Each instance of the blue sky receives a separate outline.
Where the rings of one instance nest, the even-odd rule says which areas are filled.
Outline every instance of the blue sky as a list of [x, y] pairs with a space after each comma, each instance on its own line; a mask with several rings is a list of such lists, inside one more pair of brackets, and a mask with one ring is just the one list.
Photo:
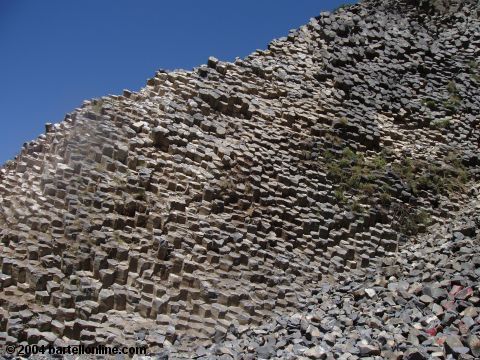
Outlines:
[[111, 94], [120, 94], [123, 89], [139, 90], [157, 69], [190, 69], [206, 62], [210, 55], [225, 61], [232, 61], [237, 57], [243, 57], [258, 49], [264, 49], [271, 39], [287, 35], [289, 30], [298, 27], [325, 10], [331, 10], [348, 1], [326, 0], [240, 0], [236, 1], [216, 0], [128, 0], [0, 0], [0, 164], [16, 155], [24, 142], [32, 140], [42, 133], [46, 122], [58, 122], [84, 100]]

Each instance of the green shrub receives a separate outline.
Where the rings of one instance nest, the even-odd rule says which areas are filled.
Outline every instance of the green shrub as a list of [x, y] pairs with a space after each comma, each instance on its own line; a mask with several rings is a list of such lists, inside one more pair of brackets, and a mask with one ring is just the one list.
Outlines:
[[456, 111], [461, 104], [461, 98], [457, 95], [451, 95], [448, 99], [443, 102], [444, 107], [449, 110], [453, 112], [457, 112]]
[[98, 100], [94, 100], [91, 106], [92, 110], [96, 113], [101, 113], [102, 107], [103, 109], [104, 100], [102, 99], [96, 99]]
[[440, 119], [442, 120], [437, 120], [433, 121], [430, 123], [431, 127], [439, 129], [442, 129], [448, 127], [450, 124], [450, 119]]
[[432, 219], [430, 214], [426, 211], [422, 209], [418, 210], [418, 208], [415, 212], [415, 215], [417, 224], [422, 225], [428, 226], [432, 224]]
[[383, 153], [377, 155], [375, 155], [371, 163], [375, 170], [384, 171], [386, 167], [387, 163], [387, 161], [385, 158]]
[[480, 64], [476, 61], [473, 60], [468, 63], [468, 64], [470, 71], [469, 71], [472, 76], [473, 80], [476, 82], [480, 82]]
[[392, 202], [392, 198], [389, 192], [385, 191], [382, 191], [379, 198], [381, 204], [388, 207], [389, 206], [390, 206]]
[[[454, 152], [449, 153], [442, 159], [431, 160], [405, 157], [389, 164], [395, 157], [385, 150], [370, 157], [346, 147], [341, 152], [334, 154], [329, 151], [324, 151], [324, 159], [328, 177], [333, 183], [333, 193], [339, 204], [346, 205], [353, 213], [362, 213], [366, 207], [379, 204], [383, 206], [396, 221], [396, 229], [403, 234], [410, 235], [416, 234], [431, 223], [431, 218], [427, 211], [418, 209], [395, 198], [394, 185], [399, 178], [404, 186], [415, 196], [421, 191], [448, 196], [454, 192], [465, 191], [465, 185], [469, 180], [469, 170], [463, 165], [460, 155]], [[446, 127], [451, 121], [447, 119], [433, 122], [435, 127]], [[387, 172], [393, 173], [394, 177], [387, 176]]]
[[343, 142], [343, 139], [336, 135], [331, 133], [332, 132], [327, 132], [325, 135], [325, 139], [330, 143], [336, 146], [340, 146]]
[[334, 195], [339, 202], [343, 204], [345, 204], [347, 199], [342, 188], [338, 188], [334, 190]]
[[404, 181], [412, 190], [414, 194], [421, 190], [427, 190], [439, 194], [448, 194], [454, 191], [462, 191], [466, 182], [468, 182], [468, 171], [458, 158], [459, 156], [449, 153], [440, 163], [431, 163], [424, 160], [416, 160], [414, 161], [407, 159], [400, 164], [395, 164], [393, 167], [394, 173]]
[[350, 169], [350, 173], [348, 174], [347, 172], [345, 181], [349, 188], [355, 189], [359, 187], [362, 181], [362, 178], [364, 170], [363, 167], [359, 166], [360, 165], [355, 165]]
[[327, 170], [329, 177], [330, 177], [335, 181], [341, 181], [343, 177], [343, 171], [339, 165], [336, 163], [332, 162], [327, 165]]
[[423, 101], [423, 103], [424, 105], [431, 110], [436, 110], [438, 107], [437, 102], [432, 99], [427, 99]]
[[392, 205], [393, 219], [397, 222], [398, 226], [398, 230], [402, 233], [408, 235], [414, 235], [418, 233], [421, 225], [425, 226], [429, 226], [432, 222], [429, 213], [422, 209], [416, 209], [406, 204], [402, 203], [395, 203]]
[[457, 85], [456, 85], [455, 81], [452, 80], [448, 82], [447, 87], [447, 91], [452, 95], [457, 95], [458, 93]]
[[384, 152], [376, 155], [370, 159], [366, 159], [362, 153], [356, 152], [349, 148], [344, 148], [339, 157], [335, 158], [331, 152], [326, 151], [324, 158], [327, 162], [327, 174], [329, 178], [342, 188], [342, 192], [349, 191], [356, 191], [360, 197], [360, 200], [368, 203], [373, 199], [372, 195], [374, 194], [377, 188], [376, 181], [385, 174], [387, 163]]
[[468, 66], [471, 72], [473, 72], [479, 69], [479, 63], [477, 61], [473, 60], [471, 60], [470, 62], [469, 60]]
[[360, 203], [356, 200], [354, 200], [351, 204], [350, 208], [352, 209], [350, 210], [356, 213], [363, 213], [363, 209]]
[[363, 194], [367, 196], [369, 196], [373, 195], [376, 189], [376, 188], [375, 184], [369, 183], [361, 183], [359, 187], [359, 191]]
[[394, 173], [405, 181], [410, 182], [414, 177], [415, 168], [414, 164], [412, 160], [408, 158], [403, 158], [400, 163], [395, 163], [392, 165], [392, 169]]

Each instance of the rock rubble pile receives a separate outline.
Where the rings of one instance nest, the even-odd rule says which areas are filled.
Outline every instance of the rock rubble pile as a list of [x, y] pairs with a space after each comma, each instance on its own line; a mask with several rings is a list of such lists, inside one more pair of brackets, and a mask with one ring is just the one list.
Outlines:
[[320, 285], [312, 294], [312, 301], [298, 304], [302, 310], [293, 314], [280, 316], [257, 328], [232, 327], [226, 337], [211, 348], [198, 347], [195, 353], [199, 358], [236, 358], [239, 353], [246, 359], [327, 359], [331, 358], [348, 359], [364, 358], [399, 359], [441, 359], [452, 358], [473, 359], [480, 358], [479, 318], [480, 290], [478, 284], [480, 258], [477, 251], [480, 241], [478, 232], [480, 205], [478, 201], [470, 204], [469, 211], [458, 214], [455, 222], [432, 229], [432, 234], [421, 235], [415, 243], [404, 247], [394, 257], [384, 260], [374, 272], [369, 269], [352, 270], [348, 276], [336, 276]]

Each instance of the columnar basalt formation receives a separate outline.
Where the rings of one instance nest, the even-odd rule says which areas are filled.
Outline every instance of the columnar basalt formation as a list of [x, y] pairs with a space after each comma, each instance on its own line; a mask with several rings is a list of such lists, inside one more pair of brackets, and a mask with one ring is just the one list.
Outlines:
[[[453, 12], [428, 12], [416, 3], [366, 1], [331, 13], [325, 13], [244, 59], [229, 63], [212, 58], [194, 71], [157, 72], [142, 91], [87, 101], [58, 124], [47, 124], [45, 134], [25, 145], [20, 154], [0, 170], [0, 343], [146, 345], [152, 354], [237, 358], [240, 353], [253, 358], [321, 358], [349, 353], [352, 359], [361, 356], [414, 356], [430, 353], [479, 356], [480, 346], [472, 336], [479, 331], [479, 259], [469, 263], [478, 245], [479, 205], [480, 24], [477, 5], [469, 3]], [[382, 320], [381, 315], [418, 323], [411, 338], [400, 330], [402, 322], [392, 322], [380, 342], [381, 322], [358, 322], [352, 309], [366, 309]], [[407, 353], [424, 342], [426, 328], [417, 320], [428, 315], [449, 321], [429, 335], [448, 334], [433, 349]], [[467, 244], [452, 264], [447, 261], [451, 235]], [[411, 249], [420, 239], [427, 250], [426, 269], [412, 270], [423, 256]], [[440, 283], [438, 296], [424, 289], [435, 281]], [[382, 291], [386, 290], [404, 296], [401, 302]], [[289, 334], [287, 324], [300, 334], [294, 341]], [[455, 213], [462, 224], [456, 231], [452, 227]], [[357, 302], [351, 307], [339, 306], [338, 300]], [[346, 341], [336, 339], [349, 333], [357, 335]], [[332, 336], [336, 320], [344, 325]], [[469, 293], [462, 298], [454, 297], [461, 290]], [[365, 340], [376, 337], [378, 344]]]

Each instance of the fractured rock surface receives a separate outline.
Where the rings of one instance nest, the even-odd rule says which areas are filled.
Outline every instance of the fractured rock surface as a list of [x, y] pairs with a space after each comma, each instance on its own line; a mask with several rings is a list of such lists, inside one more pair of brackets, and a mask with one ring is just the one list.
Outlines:
[[[426, 13], [415, 3], [367, 1], [332, 13], [323, 13], [306, 25], [244, 59], [231, 64], [214, 59], [192, 71], [158, 72], [141, 91], [87, 101], [58, 124], [47, 124], [45, 134], [25, 145], [20, 154], [0, 170], [0, 344], [148, 345], [149, 353], [181, 358], [185, 356], [236, 358], [243, 355], [255, 358], [351, 358], [364, 357], [416, 359], [449, 354], [466, 358], [479, 357], [478, 243], [480, 110], [480, 24], [477, 7], [469, 3], [450, 13]], [[454, 232], [454, 214], [463, 225]]]

